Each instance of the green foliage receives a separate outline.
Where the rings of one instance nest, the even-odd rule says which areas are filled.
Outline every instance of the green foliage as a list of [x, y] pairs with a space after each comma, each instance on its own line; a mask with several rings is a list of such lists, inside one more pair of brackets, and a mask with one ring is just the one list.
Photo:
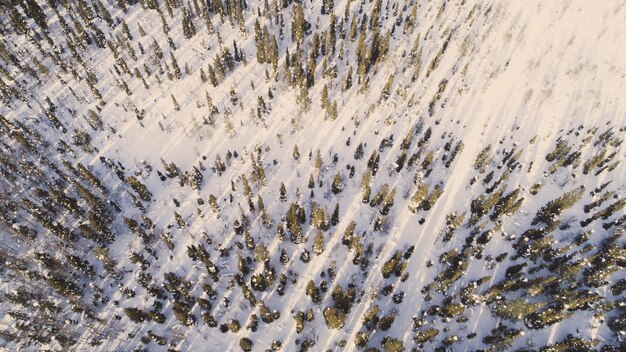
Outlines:
[[442, 307], [441, 312], [443, 315], [451, 318], [456, 317], [462, 314], [465, 310], [465, 305], [460, 303], [459, 304], [449, 303], [451, 304], [447, 304]]
[[493, 345], [496, 350], [504, 350], [509, 347], [513, 344], [514, 340], [524, 335], [524, 331], [519, 329], [515, 329], [509, 328], [503, 324], [501, 324], [491, 331], [490, 335], [489, 335], [482, 339], [485, 344]]
[[382, 274], [384, 278], [389, 278], [393, 272], [396, 276], [396, 277], [400, 277], [404, 270], [405, 262], [401, 261], [402, 255], [401, 251], [397, 250], [390, 259], [385, 262], [382, 268]]
[[315, 237], [314, 236], [313, 248], [313, 252], [317, 255], [323, 254], [322, 253], [324, 249], [324, 237], [322, 232], [321, 231], [317, 231]]
[[134, 191], [140, 196], [142, 200], [146, 201], [150, 201], [152, 198], [152, 194], [148, 191], [147, 187], [136, 178], [133, 176], [131, 176], [127, 178], [128, 185], [129, 184]]
[[249, 339], [245, 337], [243, 338], [241, 338], [239, 342], [239, 345], [242, 350], [243, 351], [247, 352], [252, 351], [253, 347], [253, 342]]
[[137, 308], [129, 307], [131, 308], [124, 308], [124, 311], [127, 316], [132, 322], [137, 323], [142, 323], [145, 321], [150, 319], [150, 316], [145, 312]]
[[356, 293], [354, 288], [349, 288], [343, 289], [340, 285], [334, 286], [331, 296], [334, 302], [335, 308], [340, 309], [343, 313], [348, 314], [351, 309], [353, 304], [354, 304], [355, 300]]
[[497, 317], [513, 321], [522, 321], [528, 315], [536, 312], [544, 306], [544, 303], [530, 303], [525, 301], [521, 299], [513, 299], [496, 303], [492, 307], [492, 311]]
[[379, 328], [383, 331], [386, 331], [390, 329], [393, 324], [395, 320], [395, 316], [394, 312], [384, 316], [380, 318], [380, 320], [378, 324]]
[[182, 324], [186, 326], [190, 326], [194, 324], [196, 319], [194, 315], [191, 314], [191, 309], [190, 305], [184, 302], [176, 300], [173, 305], [172, 310], [177, 320]]
[[74, 296], [78, 297], [82, 296], [83, 290], [77, 285], [73, 282], [66, 278], [58, 274], [50, 274], [46, 279], [47, 283], [56, 290], [60, 293], [66, 296]]
[[387, 195], [389, 192], [389, 185], [385, 183], [379, 188], [379, 190], [370, 203], [370, 207], [375, 207], [381, 204], [383, 200], [387, 197]]
[[323, 316], [324, 316], [327, 327], [331, 329], [340, 329], [344, 326], [346, 317], [344, 313], [340, 310], [333, 307], [326, 307], [323, 312]]
[[428, 194], [428, 185], [424, 183], [420, 183], [422, 184], [419, 184], [417, 189], [411, 198], [409, 202], [408, 207], [411, 212], [415, 213], [422, 208], [423, 201], [425, 200]]
[[459, 227], [463, 221], [465, 217], [466, 213], [464, 212], [458, 216], [455, 211], [446, 216], [446, 225], [444, 229], [441, 234], [443, 242], [447, 242], [451, 240], [455, 232]]
[[290, 207], [287, 213], [287, 227], [291, 235], [291, 241], [296, 244], [301, 243], [303, 239], [302, 234], [302, 229], [300, 221], [302, 217], [298, 214], [304, 211], [300, 206], [295, 204], [296, 203], [291, 203]]
[[566, 193], [560, 197], [550, 201], [538, 211], [532, 222], [533, 226], [539, 223], [543, 223], [549, 225], [558, 220], [558, 218], [562, 212], [571, 207], [581, 198], [585, 189], [583, 185]]
[[478, 170], [482, 173], [486, 172], [487, 167], [493, 160], [491, 156], [490, 155], [491, 149], [491, 145], [489, 145], [483, 149], [478, 155], [474, 163], [474, 170]]
[[572, 313], [564, 311], [565, 310], [554, 308], [548, 308], [542, 311], [529, 314], [524, 320], [526, 327], [533, 329], [541, 329], [559, 322], [572, 316]]
[[405, 351], [405, 348], [401, 340], [389, 337], [384, 337], [381, 344], [385, 352], [401, 352]]
[[414, 341], [419, 344], [421, 344], [432, 340], [439, 334], [439, 330], [434, 328], [430, 328], [432, 329], [426, 329], [428, 330], [418, 332], [414, 337]]
[[371, 191], [371, 187], [370, 182], [371, 184], [372, 171], [368, 169], [363, 176], [361, 184], [362, 198], [362, 202], [365, 203], [369, 203], [370, 201]]
[[330, 220], [328, 214], [324, 208], [318, 207], [314, 201], [311, 207], [311, 225], [321, 230], [328, 230], [330, 226]]
[[340, 173], [337, 173], [334, 178], [332, 184], [332, 191], [334, 195], [338, 194], [342, 191], [343, 187], [343, 181], [342, 177]]
[[[595, 348], [601, 341], [598, 339], [593, 339], [587, 340], [578, 337], [568, 336], [563, 340], [553, 344], [543, 347], [538, 351], [543, 352], [557, 352], [580, 351], [591, 351], [596, 350]], [[607, 351], [611, 351], [609, 348]], [[604, 347], [602, 350], [605, 351]]]
[[238, 320], [232, 319], [227, 322], [227, 324], [228, 328], [231, 332], [236, 333], [241, 329], [241, 326]]

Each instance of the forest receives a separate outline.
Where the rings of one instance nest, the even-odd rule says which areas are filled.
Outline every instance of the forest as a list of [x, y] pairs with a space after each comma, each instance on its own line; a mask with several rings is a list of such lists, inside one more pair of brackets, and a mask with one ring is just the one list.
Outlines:
[[0, 349], [11, 351], [488, 351], [490, 352], [626, 351], [626, 169], [622, 163], [626, 155], [626, 45], [624, 2], [447, 0], [1, 0], [0, 9]]

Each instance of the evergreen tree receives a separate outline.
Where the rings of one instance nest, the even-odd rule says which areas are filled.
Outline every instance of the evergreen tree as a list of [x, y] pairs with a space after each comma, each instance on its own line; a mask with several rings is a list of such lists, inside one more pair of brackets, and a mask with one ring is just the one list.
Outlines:
[[194, 190], [198, 190], [201, 188], [203, 179], [203, 175], [202, 174], [198, 168], [194, 166], [192, 169], [192, 171], [189, 176], [189, 181], [190, 187]]
[[240, 348], [245, 352], [252, 351], [253, 347], [253, 342], [249, 339], [244, 337], [240, 339], [239, 344]]
[[328, 88], [327, 84], [326, 83], [323, 87], [321, 95], [321, 105], [322, 109], [326, 109], [329, 107]]
[[345, 313], [340, 310], [333, 307], [326, 307], [323, 311], [323, 315], [325, 319], [326, 324], [329, 329], [340, 329], [344, 326], [345, 322], [345, 317], [346, 319]]
[[292, 41], [298, 43], [302, 43], [303, 41], [307, 24], [306, 17], [305, 17], [302, 5], [298, 3], [294, 3], [292, 7], [292, 12], [291, 16], [292, 22]]
[[257, 61], [260, 63], [265, 63], [266, 61], [266, 49], [264, 45], [263, 38], [263, 33], [259, 22], [257, 18], [255, 21], [254, 29], [255, 33], [255, 37], [254, 37], [256, 45], [257, 51]]
[[147, 320], [149, 320], [149, 315], [143, 311], [137, 308], [129, 307], [131, 308], [124, 308], [124, 311], [127, 316], [132, 322], [137, 323], [142, 323]]
[[343, 181], [340, 173], [337, 173], [334, 178], [333, 180], [332, 187], [332, 191], [335, 195], [341, 192], [343, 188]]
[[179, 104], [173, 94], [171, 94], [172, 103], [174, 107], [175, 112], [176, 111], [180, 111], [181, 108]]
[[331, 217], [331, 224], [332, 226], [336, 226], [339, 222], [339, 205], [338, 202], [335, 206], [334, 210]]
[[[44, 30], [47, 30], [48, 27], [46, 19], [46, 15], [36, 0], [24, 0], [19, 2], [27, 16], [34, 19], [37, 24]], [[83, 9], [80, 6], [79, 9]]]
[[174, 72], [174, 76], [178, 79], [181, 79], [182, 75], [181, 74], [181, 70], [175, 57], [173, 53], [171, 52], [170, 51], [170, 55], [172, 66], [172, 68]]
[[298, 148], [297, 144], [296, 146], [295, 144], [293, 151], [293, 155], [292, 153], [294, 159], [297, 160], [301, 159], [300, 158], [300, 154]]
[[182, 23], [183, 29], [183, 33], [186, 39], [191, 39], [196, 33], [196, 29], [193, 23], [193, 19], [191, 13], [192, 12], [185, 7], [183, 7]]
[[280, 190], [280, 200], [281, 202], [285, 202], [287, 200], [286, 189], [285, 185], [281, 181]]
[[324, 239], [322, 231], [317, 231], [317, 232], [314, 238], [313, 247], [313, 251], [316, 255], [320, 255], [323, 252], [324, 248]]
[[371, 170], [367, 170], [363, 176], [363, 178], [361, 182], [362, 200], [363, 203], [368, 203], [370, 202], [371, 190], [371, 178], [372, 174]]
[[212, 65], [209, 64], [208, 67], [209, 79], [214, 87], [217, 87], [218, 83], [218, 81], [216, 73]]

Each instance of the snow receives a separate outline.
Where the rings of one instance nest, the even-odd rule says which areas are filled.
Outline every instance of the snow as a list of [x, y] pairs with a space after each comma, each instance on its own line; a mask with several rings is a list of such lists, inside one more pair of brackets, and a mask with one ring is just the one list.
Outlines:
[[[145, 76], [149, 89], [138, 79], [123, 74], [133, 94], [129, 96], [116, 87], [111, 51], [90, 46], [81, 57], [100, 79], [97, 85], [107, 104], [98, 113], [107, 127], [102, 131], [91, 130], [83, 119], [73, 118], [64, 108], [74, 109], [77, 117], [98, 105], [86, 85], [63, 73], [67, 87], [50, 74], [41, 88], [33, 81], [27, 85], [34, 103], [52, 97], [69, 132], [79, 128], [89, 132], [96, 153], [78, 153], [76, 160], [95, 169], [110, 189], [121, 190], [122, 214], [139, 221], [141, 213], [132, 206], [127, 189], [99, 160], [102, 156], [123, 164], [127, 176], [134, 175], [153, 193], [154, 201], [145, 203], [147, 216], [154, 222], [156, 238], [165, 232], [176, 245], [172, 251], [159, 239], [149, 245], [158, 252], [148, 270], [159, 284], [163, 274], [172, 271], [193, 284], [191, 295], [203, 298], [202, 284], [209, 284], [219, 291], [211, 312], [220, 324], [237, 318], [243, 328], [238, 332], [225, 334], [202, 323], [199, 306], [193, 309], [198, 324], [185, 328], [171, 314], [172, 300], [163, 301], [167, 323], [132, 324], [123, 314], [124, 306], [149, 310], [153, 300], [137, 282], [138, 267], [127, 259], [131, 251], [141, 252], [146, 245], [119, 222], [115, 224], [121, 235], [108, 249], [119, 270], [131, 272], [120, 283], [108, 276], [98, 283], [111, 299], [98, 313], [103, 322], [84, 327], [77, 349], [132, 350], [147, 331], [178, 340], [177, 350], [238, 350], [240, 337], [251, 338], [255, 351], [268, 349], [273, 340], [281, 340], [285, 350], [295, 350], [296, 340], [315, 339], [315, 350], [338, 350], [338, 341], [347, 340], [346, 350], [355, 350], [354, 337], [365, 328], [362, 317], [371, 306], [380, 305], [381, 314], [398, 313], [389, 331], [375, 331], [368, 345], [378, 347], [385, 335], [401, 339], [407, 349], [413, 346], [412, 318], [442, 299], [427, 302], [420, 291], [444, 268], [440, 263], [429, 269], [426, 264], [451, 248], [461, 249], [471, 229], [467, 224], [471, 201], [485, 192], [484, 175], [473, 169], [476, 156], [488, 145], [492, 145], [494, 180], [503, 172], [496, 167], [506, 150], [521, 149], [520, 166], [510, 174], [505, 193], [521, 186], [525, 200], [516, 216], [503, 217], [503, 227], [487, 244], [483, 254], [515, 253], [511, 246], [530, 225], [535, 212], [549, 201], [581, 185], [586, 185], [585, 199], [564, 213], [577, 224], [610, 203], [585, 215], [581, 206], [593, 200], [588, 191], [612, 179], [611, 189], [624, 198], [626, 170], [621, 164], [611, 172], [584, 175], [570, 166], [549, 175], [546, 154], [554, 149], [557, 138], [582, 125], [579, 136], [569, 136], [570, 145], [578, 145], [591, 127], [598, 126], [597, 136], [611, 127], [623, 139], [626, 122], [626, 50], [623, 24], [626, 20], [625, 1], [486, 1], [418, 2], [416, 29], [404, 36], [399, 26], [391, 40], [388, 58], [371, 72], [368, 91], [360, 93], [355, 73], [352, 88], [342, 93], [342, 81], [350, 65], [356, 70], [356, 43], [346, 42], [344, 61], [334, 57], [338, 68], [337, 79], [322, 79], [319, 61], [314, 86], [310, 89], [311, 109], [303, 112], [296, 102], [297, 90], [264, 75], [271, 65], [257, 63], [253, 29], [256, 16], [246, 16], [246, 34], [213, 16], [213, 24], [230, 51], [234, 39], [246, 55], [247, 63], [239, 62], [216, 88], [200, 80], [199, 68], [206, 70], [220, 47], [216, 35], [209, 35], [201, 20], [195, 21], [197, 34], [187, 41], [180, 30], [180, 8], [172, 19], [165, 13], [177, 50], [169, 48], [158, 14], [133, 5], [123, 16], [136, 40], [130, 41], [140, 58], [137, 62], [122, 54], [131, 71], [149, 62], [149, 55], [139, 55], [138, 40], [148, 53], [153, 37], [159, 44], [168, 63], [172, 51], [184, 73], [179, 81]], [[260, 322], [257, 333], [246, 329], [248, 316], [259, 308], [250, 306], [237, 285], [230, 287], [227, 282], [238, 272], [236, 258], [253, 254], [234, 245], [243, 239], [234, 233], [233, 222], [240, 217], [239, 204], [251, 221], [250, 232], [256, 243], [265, 244], [278, 278], [282, 272], [298, 279], [296, 285], [289, 282], [284, 296], [278, 295], [274, 286], [263, 292], [253, 291], [256, 299], [279, 311], [282, 317], [270, 325]], [[304, 244], [290, 244], [288, 229], [283, 242], [276, 237], [276, 225], [271, 230], [261, 226], [259, 214], [249, 212], [240, 176], [250, 177], [259, 146], [268, 184], [252, 187], [253, 201], [259, 194], [277, 225], [293, 200], [308, 209]], [[370, 155], [391, 134], [395, 144], [381, 153], [380, 169], [372, 181], [373, 195], [384, 183], [398, 190], [390, 214], [390, 231], [374, 232], [373, 224], [380, 211], [361, 202], [360, 182]], [[612, 341], [611, 331], [591, 318], [592, 312], [579, 311], [571, 318], [542, 330], [528, 330], [511, 348], [521, 348], [531, 341], [539, 346], [557, 342], [579, 329], [581, 337]], [[467, 324], [450, 321], [451, 333], [437, 336], [459, 335], [455, 350], [473, 350], [488, 347], [482, 340], [499, 323], [485, 303], [469, 308]], [[330, 213], [337, 202], [340, 209], [340, 223], [324, 233], [324, 251], [305, 264], [298, 259], [305, 248], [310, 251], [317, 229], [308, 225], [310, 204], [314, 201]], [[336, 284], [345, 288], [351, 282], [357, 286], [357, 300], [340, 331], [326, 328], [322, 311], [333, 303], [330, 293]], [[493, 278], [476, 292], [480, 293], [504, 278], [505, 269], [515, 262], [509, 258], [489, 269], [484, 261], [472, 258], [465, 275], [449, 289], [454, 293], [470, 281], [490, 274]], [[443, 185], [443, 193], [430, 210], [412, 213], [407, 205], [416, 188], [412, 180], [418, 171], [430, 186]], [[355, 231], [365, 244], [372, 243], [374, 252], [365, 272], [352, 264], [353, 253], [340, 241], [344, 230], [353, 219], [357, 224]], [[405, 134], [416, 124], [424, 124], [407, 151], [410, 158], [428, 127], [433, 133], [416, 165], [394, 172]], [[160, 180], [155, 170], [163, 171], [162, 161], [175, 163], [183, 173], [196, 166], [204, 170], [201, 190], [179, 186], [177, 179]], [[408, 281], [382, 278], [381, 268], [396, 250], [403, 250], [414, 245], [416, 250], [407, 262]], [[186, 247], [204, 243], [220, 272], [221, 281], [215, 285], [201, 264], [190, 261]], [[336, 263], [336, 277], [319, 306], [303, 293], [310, 279], [318, 285], [332, 261]], [[465, 221], [449, 243], [439, 241], [448, 213], [469, 211]], [[0, 114], [23, 121], [31, 114], [41, 112], [37, 105], [18, 102], [0, 108]], [[319, 102], [324, 82], [329, 82], [329, 99], [338, 101], [338, 119], [326, 120]], [[408, 55], [418, 34], [423, 52], [421, 73], [414, 83]], [[284, 52], [297, 50], [290, 33], [290, 9], [285, 9], [285, 40], [279, 40], [279, 69], [283, 68]], [[305, 3], [305, 13], [316, 29], [327, 28], [330, 16], [318, 16], [321, 1]], [[297, 335], [294, 314], [313, 307], [316, 319]], [[263, 123], [255, 123], [249, 115], [261, 95], [269, 107]], [[211, 170], [216, 159], [234, 151], [240, 156], [231, 159], [221, 177]], [[443, 162], [445, 143], [464, 145], [448, 169]], [[97, 347], [88, 346], [91, 329], [113, 334]], [[336, 197], [328, 191], [336, 172], [343, 174], [344, 188]], [[205, 90], [219, 111], [214, 125], [202, 123], [209, 116]], [[432, 171], [425, 176], [419, 167], [425, 153], [435, 151]], [[426, 77], [426, 71], [450, 33], [451, 39], [436, 68]], [[597, 220], [591, 227], [594, 246], [608, 235]], [[396, 74], [389, 99], [377, 103], [390, 74]], [[429, 117], [428, 106], [445, 78], [447, 84]], [[587, 161], [600, 150], [589, 145], [581, 149], [581, 161]], [[310, 200], [307, 183], [310, 173], [316, 177], [315, 198]], [[207, 202], [209, 195], [216, 195], [221, 213], [214, 214]], [[352, 1], [352, 14], [361, 5], [368, 15], [374, 3]], [[347, 1], [335, 2], [334, 11], [340, 23]], [[316, 151], [320, 149], [324, 167], [319, 174], [314, 167]], [[354, 150], [361, 141], [365, 146], [362, 160], [353, 160]], [[288, 202], [280, 202], [278, 191], [282, 182], [287, 188]], [[135, 298], [125, 298], [117, 286], [136, 290]], [[224, 114], [228, 108], [235, 133], [230, 136]], [[539, 181], [545, 184], [536, 196], [530, 196], [529, 189]], [[393, 282], [393, 294], [371, 296]], [[289, 263], [283, 266], [278, 259], [281, 249], [287, 249]], [[187, 226], [179, 230], [173, 212], [181, 214]], [[261, 19], [274, 35], [278, 30], [273, 20]], [[403, 303], [395, 305], [389, 297], [405, 292]], [[147, 112], [141, 123], [135, 117], [134, 106]], [[62, 134], [40, 125], [41, 133], [55, 137]], [[262, 1], [249, 1], [250, 12], [263, 7]], [[383, 21], [383, 33], [396, 19], [391, 15]], [[24, 37], [11, 36], [12, 43], [27, 46]], [[567, 242], [567, 231], [559, 231], [556, 242]], [[230, 103], [230, 87], [237, 91], [238, 103]], [[619, 145], [616, 160], [623, 161], [626, 151]], [[355, 176], [349, 179], [346, 165], [356, 166]], [[299, 162], [291, 156], [296, 144], [301, 154]], [[253, 263], [253, 274], [263, 271], [263, 264]], [[149, 33], [142, 38], [136, 29], [138, 23]], [[7, 292], [13, 285], [3, 279], [0, 287]], [[229, 258], [220, 257], [220, 249], [231, 249]], [[165, 350], [152, 341], [148, 350]], [[50, 22], [51, 33], [59, 29], [57, 21]], [[179, 112], [173, 107], [172, 94], [181, 107]], [[622, 269], [611, 280], [626, 276]], [[464, 338], [474, 331], [480, 338]], [[232, 303], [228, 308], [222, 303], [226, 297]], [[523, 323], [511, 323], [514, 328], [523, 328]], [[624, 215], [622, 208], [611, 219]], [[439, 321], [428, 327], [446, 326]], [[185, 63], [193, 74], [185, 74]]]

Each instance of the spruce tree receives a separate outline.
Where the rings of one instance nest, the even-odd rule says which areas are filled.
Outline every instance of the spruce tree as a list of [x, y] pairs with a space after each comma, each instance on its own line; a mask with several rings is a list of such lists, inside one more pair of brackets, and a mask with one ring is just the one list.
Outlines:
[[332, 226], [336, 226], [339, 222], [339, 205], [338, 202], [335, 206], [334, 210], [331, 217], [331, 224]]
[[343, 181], [342, 177], [340, 173], [337, 173], [334, 178], [333, 180], [332, 187], [332, 193], [336, 195], [337, 194], [341, 192], [343, 188]]
[[[27, 16], [34, 19], [37, 24], [44, 30], [47, 30], [48, 27], [46, 19], [46, 15], [36, 0], [25, 0], [20, 2], [20, 4], [24, 10]], [[81, 8], [83, 7], [78, 7]]]
[[173, 53], [171, 52], [170, 51], [170, 56], [174, 75], [177, 79], [181, 79], [182, 75], [181, 74], [181, 70], [175, 57]]
[[256, 57], [257, 57], [257, 62], [262, 63], [266, 62], [266, 50], [263, 41], [263, 35], [261, 27], [259, 22], [257, 18], [255, 21], [254, 27], [255, 37], [254, 37], [256, 45], [257, 53]]
[[183, 7], [182, 23], [183, 29], [183, 33], [186, 39], [191, 39], [196, 33], [196, 29], [193, 23], [193, 20], [191, 15], [191, 11], [189, 10], [185, 7]]
[[175, 112], [176, 111], [180, 111], [181, 108], [179, 104], [173, 94], [171, 94], [172, 103], [174, 107]]

